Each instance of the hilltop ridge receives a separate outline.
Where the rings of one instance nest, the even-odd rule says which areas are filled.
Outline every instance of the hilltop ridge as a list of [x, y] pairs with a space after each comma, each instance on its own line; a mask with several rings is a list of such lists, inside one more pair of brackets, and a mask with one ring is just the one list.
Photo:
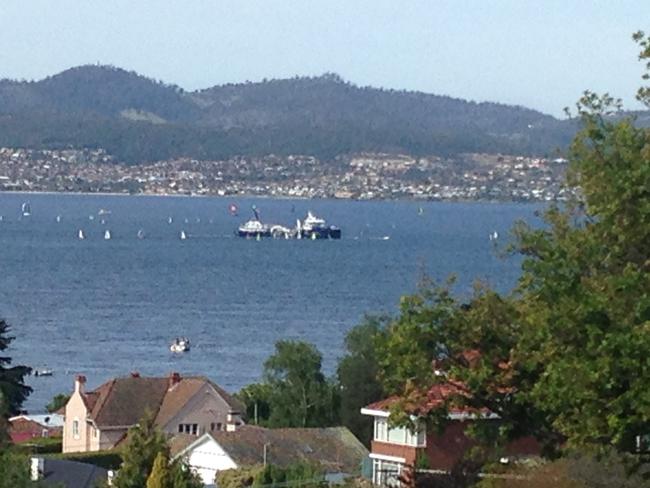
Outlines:
[[528, 108], [489, 102], [479, 103], [440, 95], [357, 86], [332, 73], [317, 76], [220, 85], [192, 92], [113, 66], [86, 65], [69, 69], [39, 81], [0, 80], [0, 146], [58, 149], [63, 148], [104, 148], [120, 160], [135, 163], [179, 157], [203, 159], [221, 159], [239, 155], [261, 156], [266, 155], [308, 154], [324, 159], [362, 151], [446, 156], [470, 152], [544, 155], [566, 146], [574, 133], [574, 124]]

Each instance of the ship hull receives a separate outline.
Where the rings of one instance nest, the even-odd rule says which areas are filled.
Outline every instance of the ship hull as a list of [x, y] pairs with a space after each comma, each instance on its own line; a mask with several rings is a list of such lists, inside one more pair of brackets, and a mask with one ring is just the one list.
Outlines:
[[341, 239], [341, 230], [337, 227], [327, 227], [325, 228], [316, 228], [308, 230], [302, 229], [301, 232], [301, 237], [304, 239]]
[[271, 232], [267, 230], [263, 231], [247, 231], [239, 229], [236, 233], [237, 236], [243, 238], [249, 238], [251, 239], [256, 238], [259, 236], [260, 238], [271, 237]]

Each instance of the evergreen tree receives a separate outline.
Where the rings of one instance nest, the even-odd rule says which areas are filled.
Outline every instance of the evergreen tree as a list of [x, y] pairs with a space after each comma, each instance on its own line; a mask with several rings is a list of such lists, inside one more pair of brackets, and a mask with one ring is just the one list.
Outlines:
[[114, 487], [119, 488], [141, 488], [145, 486], [157, 456], [161, 453], [168, 458], [168, 448], [165, 437], [154, 425], [154, 416], [148, 412], [139, 424], [129, 430], [126, 444], [122, 453], [123, 462], [114, 481]]
[[24, 366], [11, 366], [12, 361], [11, 357], [5, 355], [4, 350], [5, 352], [16, 337], [9, 335], [10, 327], [5, 320], [0, 319], [0, 360], [0, 391], [3, 395], [5, 404], [5, 413], [11, 416], [19, 413], [23, 403], [32, 391], [32, 388], [26, 385], [24, 381], [25, 376], [30, 374], [31, 368]]
[[171, 464], [170, 470], [171, 488], [203, 488], [204, 485], [201, 479], [187, 464], [183, 459], [176, 459]]
[[165, 452], [161, 451], [157, 455], [146, 484], [146, 488], [173, 488], [169, 466], [169, 460]]

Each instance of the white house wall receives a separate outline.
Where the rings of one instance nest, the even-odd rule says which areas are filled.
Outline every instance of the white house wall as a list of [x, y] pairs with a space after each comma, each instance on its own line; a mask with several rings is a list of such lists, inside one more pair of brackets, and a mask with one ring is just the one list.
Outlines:
[[215, 483], [215, 477], [217, 472], [231, 469], [236, 469], [238, 466], [218, 444], [210, 437], [191, 448], [183, 454], [190, 467], [201, 477], [202, 481], [206, 486]]

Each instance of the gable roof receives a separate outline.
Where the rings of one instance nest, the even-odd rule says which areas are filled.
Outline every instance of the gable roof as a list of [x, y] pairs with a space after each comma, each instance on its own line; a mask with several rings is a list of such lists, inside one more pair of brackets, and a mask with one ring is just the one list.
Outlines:
[[188, 445], [185, 437], [172, 442], [172, 453], [175, 457], [182, 456], [204, 442], [207, 436], [216, 442], [238, 466], [249, 466], [262, 464], [264, 460], [264, 446], [267, 446], [267, 463], [284, 467], [297, 462], [311, 462], [320, 464], [329, 474], [339, 472], [354, 474], [359, 472], [363, 459], [368, 456], [368, 450], [346, 427], [316, 428], [293, 428], [271, 429], [245, 425], [232, 432], [220, 431], [206, 434]]
[[137, 424], [147, 411], [155, 416], [157, 425], [165, 425], [204, 385], [209, 385], [215, 389], [232, 411], [241, 412], [241, 404], [207, 379], [202, 377], [179, 377], [177, 382], [170, 386], [170, 379], [166, 377], [150, 377], [131, 376], [109, 380], [94, 390], [82, 395], [88, 411], [88, 418], [92, 419], [98, 427], [127, 427]]

